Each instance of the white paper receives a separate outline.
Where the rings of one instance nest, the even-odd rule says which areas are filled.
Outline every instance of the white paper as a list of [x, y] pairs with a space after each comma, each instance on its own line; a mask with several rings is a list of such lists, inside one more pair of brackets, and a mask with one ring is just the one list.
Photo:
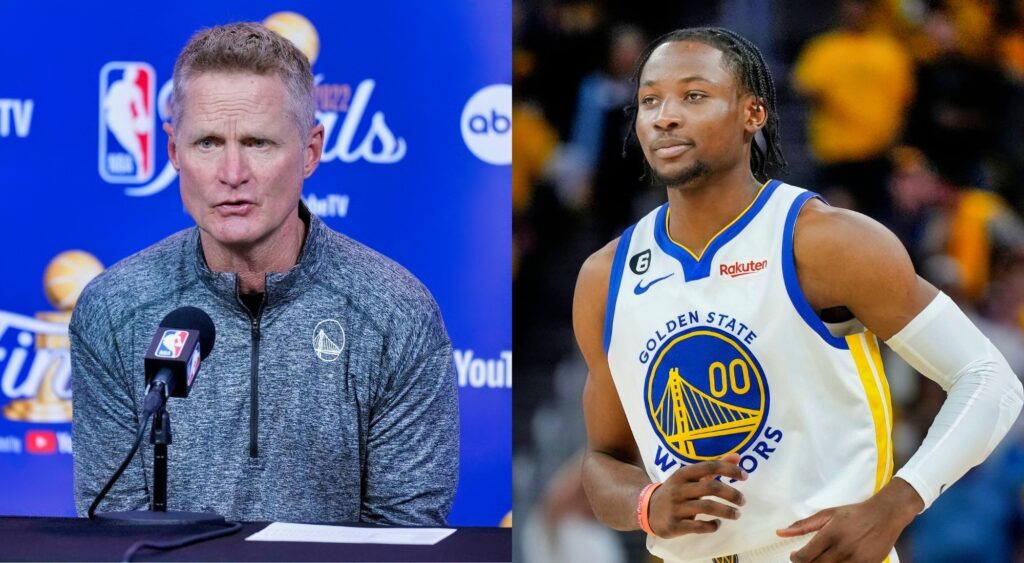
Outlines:
[[258, 532], [246, 538], [246, 541], [257, 541], [343, 543], [409, 545], [434, 545], [454, 533], [456, 529], [434, 528], [371, 528], [285, 523], [275, 522]]

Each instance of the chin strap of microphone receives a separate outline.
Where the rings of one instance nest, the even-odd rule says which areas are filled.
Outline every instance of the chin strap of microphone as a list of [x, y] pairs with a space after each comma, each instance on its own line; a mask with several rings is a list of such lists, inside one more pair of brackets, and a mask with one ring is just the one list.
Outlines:
[[144, 411], [134, 443], [130, 451], [113, 475], [100, 492], [96, 498], [91, 504], [88, 510], [88, 518], [91, 520], [95, 519], [95, 512], [98, 506], [127, 467], [139, 448], [144, 435], [147, 423], [154, 412]]

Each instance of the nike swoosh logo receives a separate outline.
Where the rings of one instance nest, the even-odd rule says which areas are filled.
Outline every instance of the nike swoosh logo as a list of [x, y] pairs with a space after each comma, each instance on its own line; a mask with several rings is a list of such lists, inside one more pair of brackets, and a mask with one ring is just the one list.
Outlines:
[[675, 274], [673, 272], [662, 277], [650, 281], [647, 285], [643, 285], [643, 280], [639, 280], [636, 286], [633, 291], [635, 295], [640, 295], [644, 293], [652, 286], [657, 283]]

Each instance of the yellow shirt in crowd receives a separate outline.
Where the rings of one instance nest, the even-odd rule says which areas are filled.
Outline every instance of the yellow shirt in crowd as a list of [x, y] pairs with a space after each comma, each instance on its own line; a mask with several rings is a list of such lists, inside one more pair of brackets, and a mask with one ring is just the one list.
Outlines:
[[794, 70], [794, 84], [797, 89], [812, 98], [812, 109], [809, 122], [809, 138], [813, 154], [824, 164], [863, 160], [876, 156], [891, 145], [901, 131], [905, 111], [913, 93], [913, 72], [912, 61], [903, 46], [893, 38], [879, 33], [856, 34], [838, 30], [811, 39], [801, 54]]
[[966, 294], [974, 300], [982, 297], [988, 285], [991, 273], [992, 242], [990, 235], [990, 224], [999, 214], [1008, 212], [1008, 207], [1004, 200], [995, 193], [978, 189], [969, 188], [959, 197], [950, 225], [950, 234], [946, 251], [959, 265], [963, 276], [963, 287]]

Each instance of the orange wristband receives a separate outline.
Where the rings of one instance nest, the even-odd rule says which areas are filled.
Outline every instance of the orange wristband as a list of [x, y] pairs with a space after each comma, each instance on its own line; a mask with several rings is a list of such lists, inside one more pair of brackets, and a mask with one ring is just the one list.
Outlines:
[[637, 507], [637, 521], [640, 528], [648, 534], [654, 536], [655, 534], [651, 528], [648, 517], [650, 506], [650, 501], [654, 492], [662, 483], [649, 483], [642, 491], [639, 496]]

